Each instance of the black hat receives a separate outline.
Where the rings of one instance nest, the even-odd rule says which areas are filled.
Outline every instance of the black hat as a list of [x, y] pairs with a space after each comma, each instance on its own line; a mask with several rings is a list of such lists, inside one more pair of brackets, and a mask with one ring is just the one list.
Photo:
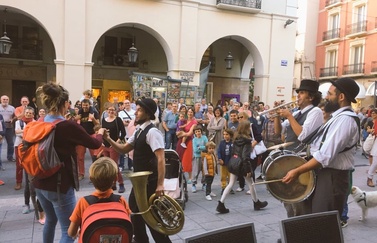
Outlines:
[[297, 90], [296, 88], [296, 93], [297, 93], [302, 90], [312, 92], [317, 92], [319, 87], [319, 83], [316, 81], [308, 79], [303, 79], [300, 84], [300, 86]]
[[154, 115], [157, 110], [157, 106], [156, 102], [152, 99], [148, 98], [144, 98], [144, 99], [137, 100], [136, 105], [142, 106], [146, 113], [150, 115], [150, 120], [155, 120], [155, 115]]
[[346, 98], [353, 103], [356, 103], [355, 97], [358, 95], [360, 89], [358, 85], [354, 79], [350, 78], [341, 78], [335, 81], [331, 81], [331, 82], [340, 92], [345, 94]]

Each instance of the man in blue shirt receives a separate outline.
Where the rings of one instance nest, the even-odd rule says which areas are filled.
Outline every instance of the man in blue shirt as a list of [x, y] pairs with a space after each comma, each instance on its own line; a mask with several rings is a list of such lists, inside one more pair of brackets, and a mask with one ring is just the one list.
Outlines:
[[175, 102], [171, 107], [171, 111], [166, 113], [165, 117], [164, 117], [162, 125], [165, 131], [165, 149], [169, 149], [170, 147], [174, 150], [176, 149], [177, 141], [178, 140], [176, 134], [177, 122], [178, 110], [178, 106]]

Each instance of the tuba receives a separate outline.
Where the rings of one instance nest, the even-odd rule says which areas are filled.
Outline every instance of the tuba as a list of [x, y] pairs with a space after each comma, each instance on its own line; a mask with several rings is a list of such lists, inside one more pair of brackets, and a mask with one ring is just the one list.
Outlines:
[[140, 213], [133, 213], [133, 215], [142, 215], [143, 218], [148, 225], [160, 233], [167, 235], [172, 235], [177, 233], [181, 231], [183, 227], [184, 223], [184, 213], [181, 207], [174, 199], [167, 195], [165, 195], [158, 197], [154, 193], [147, 201], [147, 193], [146, 189], [148, 176], [153, 173], [149, 171], [141, 171], [143, 172], [126, 173], [126, 175], [130, 180], [133, 186], [134, 191], [137, 205], [139, 209]]

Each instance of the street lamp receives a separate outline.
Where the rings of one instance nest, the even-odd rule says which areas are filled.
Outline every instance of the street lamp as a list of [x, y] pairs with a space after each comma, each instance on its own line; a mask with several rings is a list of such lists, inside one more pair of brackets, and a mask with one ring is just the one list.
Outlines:
[[231, 69], [232, 69], [234, 59], [232, 55], [231, 56], [231, 52], [229, 52], [225, 59], [224, 59], [226, 63], [226, 69], [230, 70]]
[[136, 47], [134, 47], [134, 43], [132, 43], [132, 47], [129, 48], [128, 53], [128, 58], [130, 63], [136, 63], [138, 55], [138, 51]]
[[0, 54], [9, 54], [10, 48], [11, 50], [12, 43], [9, 37], [7, 37], [6, 26], [6, 14], [7, 10], [5, 7], [4, 12], [4, 36], [0, 38]]

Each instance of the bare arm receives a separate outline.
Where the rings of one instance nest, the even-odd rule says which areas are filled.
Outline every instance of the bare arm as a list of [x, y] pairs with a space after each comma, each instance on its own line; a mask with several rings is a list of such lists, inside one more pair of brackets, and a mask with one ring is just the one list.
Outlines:
[[165, 168], [165, 160], [164, 149], [158, 149], [154, 151], [154, 152], [157, 158], [158, 164], [158, 179], [157, 183], [156, 194], [159, 196], [163, 195], [164, 189]]
[[67, 232], [69, 236], [75, 239], [77, 238], [78, 234], [79, 224], [75, 223], [76, 222], [71, 222]]
[[104, 139], [109, 142], [109, 143], [118, 153], [122, 153], [124, 154], [129, 152], [134, 149], [132, 145], [128, 143], [124, 144], [121, 144], [111, 139], [110, 135], [108, 131], [104, 131], [103, 138]]

